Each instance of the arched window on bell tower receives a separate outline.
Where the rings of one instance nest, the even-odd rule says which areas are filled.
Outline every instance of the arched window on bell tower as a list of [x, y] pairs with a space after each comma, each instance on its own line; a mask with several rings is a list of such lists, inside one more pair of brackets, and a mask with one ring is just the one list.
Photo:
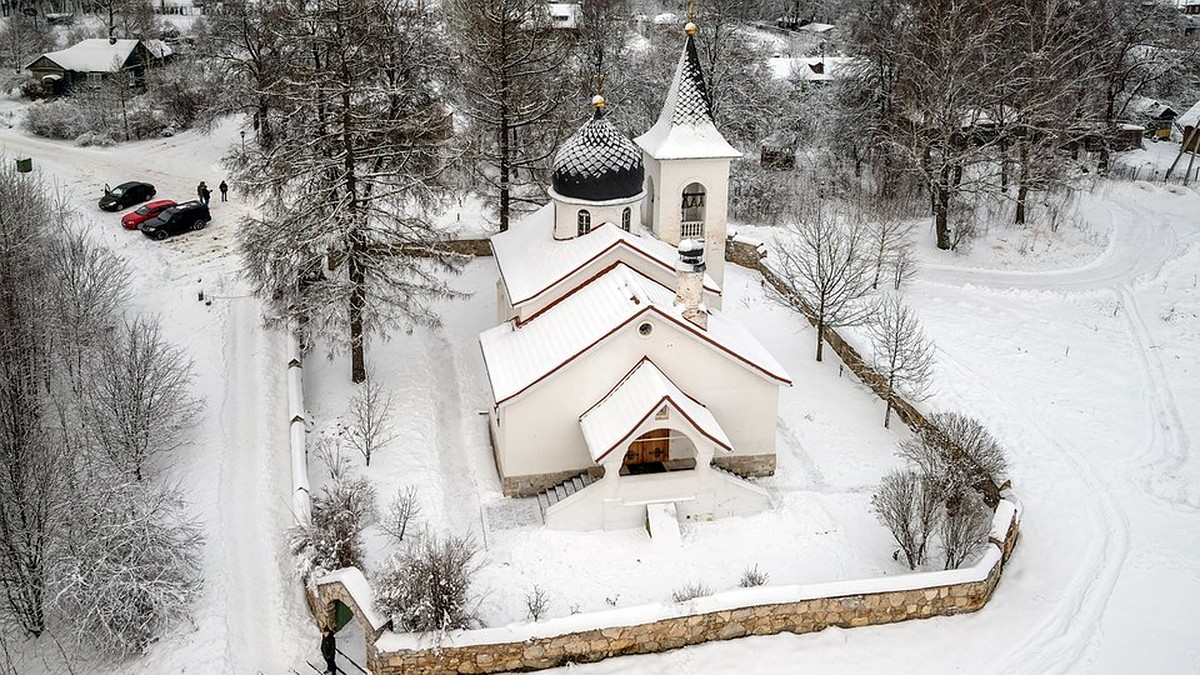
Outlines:
[[681, 239], [703, 239], [706, 210], [706, 191], [703, 185], [696, 183], [691, 183], [685, 187], [681, 196], [681, 220], [680, 235]]
[[624, 231], [629, 232], [631, 231], [631, 207], [625, 207], [622, 212], [621, 226]]
[[577, 233], [581, 236], [590, 232], [591, 226], [591, 215], [589, 211], [585, 209], [578, 210], [577, 221]]

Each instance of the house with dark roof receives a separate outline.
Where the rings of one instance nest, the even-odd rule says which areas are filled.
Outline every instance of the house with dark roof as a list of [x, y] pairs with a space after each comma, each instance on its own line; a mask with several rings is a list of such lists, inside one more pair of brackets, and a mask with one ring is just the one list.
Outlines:
[[146, 69], [165, 61], [172, 55], [172, 48], [161, 40], [142, 40], [107, 38], [85, 39], [66, 49], [44, 54], [24, 67], [51, 93], [64, 93], [77, 86], [97, 86], [106, 79], [118, 73], [130, 73], [136, 86], [143, 86]]
[[684, 47], [659, 118], [646, 133], [631, 141], [608, 120], [603, 96], [594, 97], [592, 115], [554, 156], [550, 203], [490, 239], [499, 273], [497, 293], [498, 324], [479, 337], [491, 399], [487, 422], [503, 492], [510, 497], [535, 497], [547, 526], [559, 529], [615, 529], [642, 525], [651, 517], [658, 524], [753, 513], [770, 506], [768, 494], [745, 478], [774, 473], [779, 388], [792, 384], [787, 371], [747, 329], [721, 311], [730, 161], [740, 155], [717, 130], [693, 35], [696, 27], [689, 23]]

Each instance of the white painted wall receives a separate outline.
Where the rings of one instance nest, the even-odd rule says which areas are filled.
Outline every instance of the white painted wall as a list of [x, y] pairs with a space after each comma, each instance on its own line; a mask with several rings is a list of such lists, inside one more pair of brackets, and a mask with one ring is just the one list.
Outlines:
[[630, 209], [630, 231], [635, 230], [638, 224], [643, 196], [640, 194], [628, 199], [597, 202], [567, 198], [552, 192], [551, 196], [554, 202], [555, 220], [554, 238], [559, 241], [578, 237], [578, 215], [580, 210], [587, 210], [591, 216], [591, 227], [595, 228], [606, 222], [612, 223], [620, 227], [622, 223], [622, 213], [626, 208]]
[[708, 272], [718, 284], [723, 285], [724, 253], [727, 224], [730, 159], [698, 159], [656, 160], [647, 153], [643, 153], [646, 175], [646, 192], [654, 197], [645, 203], [645, 211], [649, 213], [648, 225], [659, 239], [677, 246], [680, 240], [681, 196], [685, 187], [694, 182], [704, 186], [706, 194], [705, 235], [705, 260]]
[[[540, 384], [500, 408], [497, 442], [503, 475], [514, 476], [582, 469], [593, 465], [577, 418], [602, 397], [646, 355], [685, 392], [690, 392], [705, 404], [729, 437], [737, 454], [755, 455], [775, 452], [778, 385], [753, 373], [707, 345], [683, 333], [682, 329], [655, 316], [631, 322], [603, 343]], [[655, 327], [649, 337], [640, 336], [636, 327], [647, 320]]]

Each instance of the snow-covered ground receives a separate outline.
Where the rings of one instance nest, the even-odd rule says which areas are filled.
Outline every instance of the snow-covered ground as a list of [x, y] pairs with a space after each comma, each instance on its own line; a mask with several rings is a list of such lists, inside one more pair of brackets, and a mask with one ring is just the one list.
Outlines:
[[[1200, 463], [1195, 444], [1200, 406], [1200, 195], [1193, 189], [1119, 182], [1085, 195], [1079, 212], [1084, 226], [1067, 225], [1054, 237], [996, 226], [966, 255], [921, 250], [925, 268], [905, 293], [939, 347], [937, 392], [930, 406], [978, 415], [1005, 442], [1025, 513], [1022, 540], [991, 603], [978, 614], [872, 628], [750, 638], [572, 668], [581, 673], [868, 672], [1194, 672], [1200, 662], [1200, 620], [1192, 607], [1200, 597]], [[93, 237], [127, 258], [138, 308], [161, 316], [167, 335], [187, 349], [196, 363], [197, 393], [207, 402], [195, 443], [183, 454], [177, 472], [210, 536], [205, 557], [206, 588], [193, 625], [182, 626], [135, 663], [101, 672], [178, 673], [281, 673], [316, 656], [316, 636], [290, 571], [281, 531], [290, 522], [281, 340], [259, 327], [259, 308], [237, 276], [232, 232], [243, 202], [215, 203], [211, 228], [159, 244], [120, 228], [117, 216], [95, 210], [101, 185], [137, 178], [156, 183], [161, 197], [190, 198], [198, 181], [220, 182], [219, 156], [238, 136], [228, 123], [209, 136], [193, 134], [99, 150], [28, 138], [18, 129], [0, 129], [5, 162], [26, 154], [62, 190]], [[812, 363], [812, 330], [763, 299], [753, 274], [732, 272], [726, 309], [747, 323], [790, 370], [797, 384], [782, 397], [780, 474], [766, 483], [782, 497], [780, 509], [749, 529], [734, 520], [688, 527], [678, 552], [656, 552], [636, 533], [554, 535], [528, 528], [488, 529], [482, 612], [491, 621], [520, 620], [520, 598], [530, 585], [572, 584], [551, 611], [606, 604], [620, 582], [619, 606], [660, 600], [688, 580], [728, 588], [746, 563], [757, 563], [779, 583], [901, 572], [865, 506], [874, 480], [892, 464], [892, 437], [880, 428], [881, 407], [846, 378], [838, 382], [836, 362]], [[482, 534], [488, 506], [500, 502], [482, 418], [487, 396], [474, 335], [494, 321], [491, 261], [474, 261], [456, 283], [482, 292], [446, 308], [443, 328], [402, 330], [372, 351], [372, 366], [397, 388], [402, 438], [373, 461], [372, 470], [395, 484], [416, 483], [433, 524]], [[621, 562], [637, 546], [647, 546], [643, 568], [681, 565], [677, 583], [585, 580], [579, 569]], [[344, 362], [312, 359], [305, 370], [322, 392], [309, 394], [320, 424], [349, 390]], [[462, 231], [478, 228], [479, 217], [464, 209]], [[731, 537], [729, 547], [700, 544]], [[212, 304], [196, 301], [201, 289]]]

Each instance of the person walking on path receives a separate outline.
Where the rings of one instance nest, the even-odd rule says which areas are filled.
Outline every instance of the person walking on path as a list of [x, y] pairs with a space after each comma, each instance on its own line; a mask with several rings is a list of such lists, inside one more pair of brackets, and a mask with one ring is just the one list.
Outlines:
[[327, 670], [325, 672], [329, 675], [336, 675], [338, 672], [335, 661], [336, 655], [336, 639], [331, 629], [327, 626], [322, 628], [321, 653], [325, 661]]
[[227, 199], [228, 185], [224, 180], [218, 185], [221, 196], [221, 201], [226, 203]]

